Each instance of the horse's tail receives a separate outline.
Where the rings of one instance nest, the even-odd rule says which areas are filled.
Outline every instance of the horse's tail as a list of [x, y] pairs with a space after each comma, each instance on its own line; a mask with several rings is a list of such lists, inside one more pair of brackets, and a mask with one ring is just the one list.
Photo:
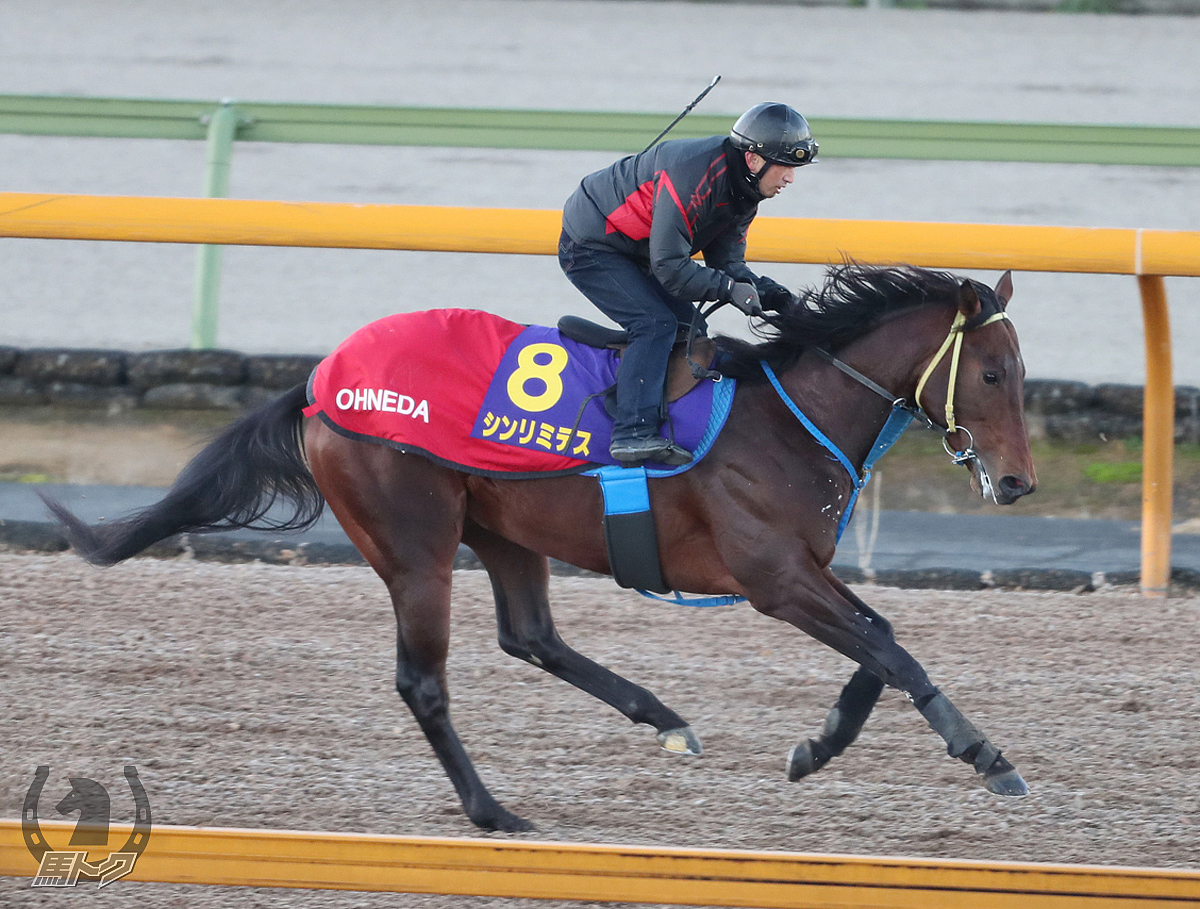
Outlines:
[[[129, 558], [157, 542], [182, 532], [212, 532], [237, 529], [301, 530], [315, 523], [324, 508], [324, 499], [306, 463], [301, 432], [306, 395], [305, 386], [301, 384], [260, 409], [238, 418], [192, 459], [161, 501], [119, 520], [95, 526], [84, 523], [60, 503], [42, 495], [43, 501], [63, 524], [69, 543], [82, 558], [96, 565], [110, 565]], [[267, 517], [273, 505], [281, 498], [291, 503], [291, 515]]]

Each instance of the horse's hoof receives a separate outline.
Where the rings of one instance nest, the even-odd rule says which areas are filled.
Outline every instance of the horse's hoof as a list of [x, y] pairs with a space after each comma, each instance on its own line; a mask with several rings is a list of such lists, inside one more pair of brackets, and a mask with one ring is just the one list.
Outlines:
[[1016, 769], [1011, 769], [992, 775], [985, 776], [984, 784], [988, 791], [994, 794], [1013, 797], [1022, 797], [1028, 795], [1029, 787]]
[[510, 815], [510, 820], [502, 827], [496, 828], [505, 832], [512, 832], [516, 833], [523, 832], [532, 832], [537, 830], [536, 825], [529, 821], [516, 815]]
[[535, 825], [521, 817], [500, 807], [499, 810], [483, 818], [478, 819], [472, 818], [473, 822], [482, 829], [491, 831], [517, 833], [522, 832], [530, 832], [536, 830]]
[[787, 759], [787, 780], [794, 782], [814, 772], [818, 769], [816, 765], [813, 753], [809, 741], [794, 746], [789, 752]]
[[672, 753], [698, 756], [702, 754], [703, 750], [701, 742], [689, 726], [673, 729], [657, 733], [657, 740], [663, 749]]
[[464, 810], [471, 822], [483, 830], [502, 832], [528, 832], [536, 829], [532, 823], [505, 808], [490, 797], [464, 804]]

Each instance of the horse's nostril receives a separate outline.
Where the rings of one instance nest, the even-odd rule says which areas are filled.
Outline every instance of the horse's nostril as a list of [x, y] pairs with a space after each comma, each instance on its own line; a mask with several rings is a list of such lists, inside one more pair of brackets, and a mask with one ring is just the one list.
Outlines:
[[1031, 486], [1024, 480], [1018, 477], [1011, 475], [1006, 475], [1000, 479], [999, 484], [1000, 491], [1007, 496], [1018, 497], [1032, 492]]

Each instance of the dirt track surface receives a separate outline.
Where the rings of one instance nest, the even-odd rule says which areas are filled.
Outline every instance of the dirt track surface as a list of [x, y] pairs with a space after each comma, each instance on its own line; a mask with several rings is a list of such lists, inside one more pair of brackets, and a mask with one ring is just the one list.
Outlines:
[[[659, 750], [648, 727], [634, 727], [604, 705], [497, 649], [487, 577], [479, 571], [455, 575], [454, 640], [449, 668], [455, 722], [486, 782], [501, 801], [537, 824], [536, 840], [1200, 868], [1200, 731], [1200, 681], [1192, 655], [1200, 651], [1197, 599], [1150, 602], [1126, 592], [953, 594], [864, 587], [860, 593], [894, 622], [899, 637], [958, 705], [1021, 769], [1033, 789], [1028, 799], [1006, 800], [987, 794], [901, 696], [889, 690], [849, 753], [806, 782], [788, 784], [783, 771], [787, 749], [817, 729], [853, 668], [849, 661], [749, 607], [698, 609], [655, 603], [619, 590], [607, 580], [554, 578], [552, 590], [560, 632], [581, 651], [648, 687], [691, 722], [706, 744], [703, 758], [680, 758]], [[0, 623], [4, 816], [16, 817], [38, 764], [52, 767], [38, 815], [49, 820], [72, 775], [99, 780], [112, 794], [113, 821], [131, 821], [132, 802], [119, 768], [133, 762], [150, 796], [155, 823], [480, 837], [462, 815], [449, 784], [392, 685], [393, 622], [382, 586], [370, 570], [138, 560], [100, 572], [73, 557], [0, 553]], [[212, 888], [120, 882], [103, 893], [106, 906], [516, 906], [516, 901]], [[69, 895], [29, 890], [29, 879], [1, 879], [0, 903], [34, 906]], [[80, 885], [69, 897], [94, 900], [94, 885]]]

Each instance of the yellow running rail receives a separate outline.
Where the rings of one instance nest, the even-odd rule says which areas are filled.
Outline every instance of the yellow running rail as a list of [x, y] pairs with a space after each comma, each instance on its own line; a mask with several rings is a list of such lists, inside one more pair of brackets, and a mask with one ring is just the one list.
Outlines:
[[[756, 219], [747, 249], [750, 260], [826, 264], [852, 258], [873, 263], [905, 263], [928, 267], [1137, 275], [1142, 295], [1147, 357], [1144, 434], [1142, 588], [1147, 596], [1165, 596], [1169, 587], [1172, 466], [1175, 408], [1169, 324], [1163, 276], [1200, 276], [1200, 232], [1161, 230], [769, 218]], [[0, 237], [16, 237], [182, 243], [424, 250], [492, 253], [555, 254], [561, 215], [555, 211], [239, 200], [0, 193]]]
[[[271, 246], [324, 247], [555, 255], [562, 217], [558, 211], [219, 199], [0, 193], [0, 237], [22, 237]], [[866, 261], [905, 263], [929, 267], [1145, 275], [1200, 276], [1200, 232], [1130, 229], [774, 218], [760, 216], [751, 231], [748, 256], [751, 260], [827, 264], [852, 256]]]
[[[449, 839], [334, 833], [156, 826], [128, 881], [403, 892], [708, 906], [785, 907], [869, 907], [904, 909], [1053, 909], [1084, 904], [1112, 909], [1200, 908], [1200, 871], [708, 850], [496, 840]], [[33, 877], [39, 869], [23, 841], [20, 820], [0, 820], [0, 875]], [[41, 821], [49, 843], [66, 842], [73, 828], [71, 823]], [[113, 824], [109, 841], [123, 843], [131, 827]]]

